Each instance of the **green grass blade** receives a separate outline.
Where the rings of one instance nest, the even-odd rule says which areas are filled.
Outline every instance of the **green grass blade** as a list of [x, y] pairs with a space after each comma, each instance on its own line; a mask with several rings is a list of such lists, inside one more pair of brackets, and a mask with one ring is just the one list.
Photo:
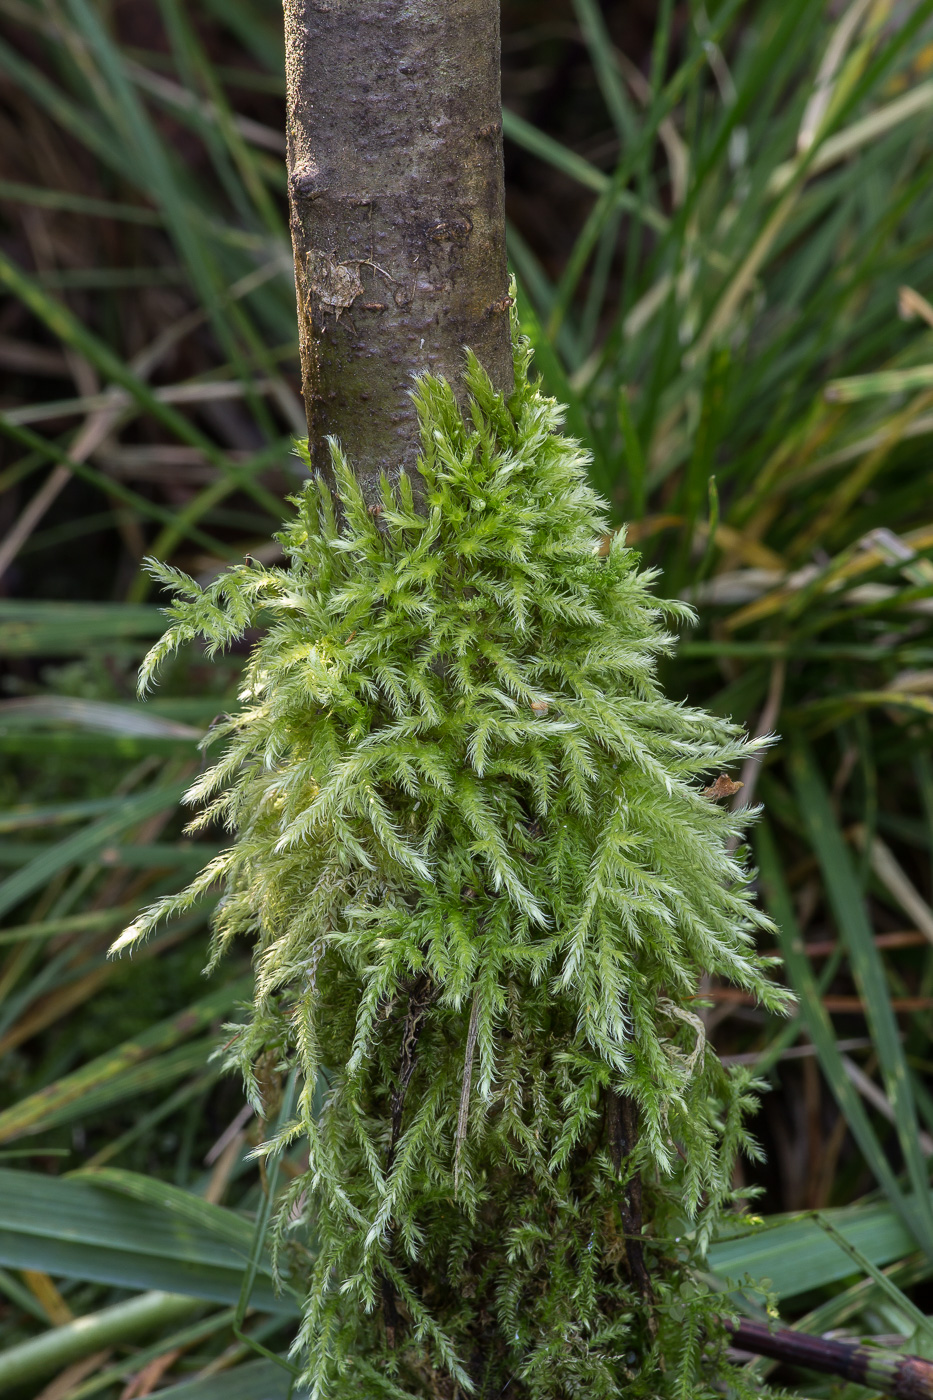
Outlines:
[[204, 1094], [222, 1072], [215, 1060], [204, 1072], [188, 1081], [173, 1093], [160, 1099], [154, 1107], [146, 1113], [137, 1116], [130, 1128], [116, 1138], [112, 1138], [85, 1163], [85, 1170], [96, 1171], [119, 1156], [129, 1147], [165, 1119], [170, 1117], [193, 1098]]
[[212, 1375], [182, 1383], [165, 1392], [166, 1400], [256, 1400], [260, 1396], [265, 1400], [306, 1400], [307, 1391], [292, 1388], [289, 1373], [269, 1360], [257, 1360], [238, 1367], [221, 1375]]
[[[0, 1265], [45, 1271], [56, 1277], [93, 1281], [131, 1290], [161, 1289], [230, 1304], [238, 1300], [253, 1227], [236, 1214], [191, 1196], [192, 1207], [180, 1208], [174, 1188], [149, 1178], [140, 1178], [153, 1192], [162, 1189], [161, 1199], [139, 1200], [87, 1177], [56, 1178], [0, 1168]], [[298, 1309], [287, 1293], [277, 1298], [264, 1262], [252, 1294], [254, 1307], [291, 1317]], [[245, 1226], [246, 1243], [233, 1242], [234, 1231], [238, 1241]]]
[[[147, 711], [144, 705], [124, 704], [59, 695], [37, 695], [0, 701], [0, 724], [7, 728], [23, 726], [30, 728], [49, 723], [74, 726], [78, 728], [118, 735], [165, 737], [198, 742], [203, 736], [204, 731], [193, 726]], [[0, 813], [0, 831], [6, 815]]]
[[151, 605], [130, 605], [106, 603], [40, 602], [0, 598], [0, 655], [9, 656], [84, 654], [86, 650], [106, 645], [111, 648], [125, 639], [136, 639], [141, 650], [165, 630], [165, 616], [161, 609]]
[[823, 1212], [816, 1212], [816, 1218], [820, 1226], [846, 1255], [878, 1285], [879, 1290], [897, 1306], [914, 1325], [915, 1329], [925, 1337], [928, 1345], [933, 1344], [933, 1319], [928, 1318], [890, 1279], [849, 1240]]
[[917, 1139], [918, 1123], [900, 1036], [888, 993], [885, 969], [875, 942], [854, 866], [809, 749], [798, 739], [792, 748], [790, 761], [791, 773], [803, 821], [823, 873], [827, 891], [841, 940], [845, 943], [857, 985], [865, 1003], [868, 1022], [879, 1061], [888, 1098], [894, 1112], [898, 1137], [908, 1174], [919, 1205], [919, 1242], [933, 1254], [933, 1212], [927, 1195], [928, 1173]]
[[16, 1277], [10, 1274], [6, 1270], [0, 1269], [0, 1291], [4, 1296], [24, 1313], [45, 1326], [48, 1321], [47, 1314], [31, 1291], [23, 1286]]
[[[716, 1241], [709, 1251], [709, 1266], [717, 1276], [735, 1280], [747, 1275], [754, 1279], [769, 1279], [778, 1298], [787, 1298], [837, 1284], [857, 1271], [852, 1259], [833, 1242], [812, 1215], [767, 1221], [766, 1226]], [[914, 1234], [890, 1203], [860, 1205], [825, 1211], [824, 1216], [865, 1261], [878, 1268], [909, 1255], [915, 1247]], [[909, 1198], [909, 1210], [916, 1210], [916, 1202]]]
[[768, 909], [777, 924], [782, 954], [790, 982], [799, 1000], [800, 1015], [816, 1048], [820, 1064], [841, 1112], [870, 1169], [909, 1231], [914, 1232], [917, 1243], [926, 1246], [925, 1231], [915, 1225], [915, 1217], [878, 1140], [859, 1096], [845, 1071], [830, 1018], [823, 1005], [797, 923], [793, 904], [782, 873], [777, 847], [769, 825], [763, 820], [756, 833], [756, 855]]
[[[224, 1207], [207, 1202], [191, 1192], [142, 1174], [117, 1168], [105, 1168], [99, 1170], [72, 1173], [67, 1179], [86, 1182], [153, 1209], [168, 1211], [174, 1218], [199, 1228], [209, 1228], [212, 1236], [225, 1241], [243, 1256], [244, 1265], [254, 1245], [254, 1227], [248, 1219]], [[257, 1269], [266, 1268], [261, 1251], [257, 1257]]]
[[595, 0], [574, 0], [574, 8], [606, 106], [621, 139], [632, 140], [635, 135], [636, 118], [619, 70], [614, 60], [612, 42], [602, 14]]
[[[147, 1085], [147, 1079], [138, 1072], [144, 1063], [171, 1050], [204, 1029], [251, 992], [251, 978], [243, 978], [209, 994], [180, 1013], [144, 1030], [138, 1035], [50, 1085], [24, 1098], [0, 1114], [0, 1142], [10, 1142], [29, 1133], [37, 1133], [71, 1120], [77, 1114], [96, 1111], [127, 1099]], [[209, 1042], [198, 1042], [198, 1055], [182, 1057], [169, 1077], [178, 1077], [207, 1063]]]
[[74, 802], [42, 805], [28, 804], [5, 811], [0, 811], [0, 833], [12, 832], [54, 826], [67, 825], [89, 816], [96, 816], [112, 810], [119, 805], [122, 799], [113, 797]]
[[87, 826], [83, 830], [45, 850], [32, 861], [0, 883], [0, 916], [6, 913], [29, 895], [44, 887], [49, 879], [61, 869], [94, 859], [104, 848], [129, 827], [176, 805], [188, 783], [176, 783], [125, 799], [118, 811]]
[[[281, 1162], [281, 1151], [267, 1158], [267, 1176], [266, 1187], [257, 1216], [250, 1256], [244, 1276], [233, 1327], [234, 1333], [245, 1343], [297, 1378], [301, 1369], [284, 1358], [280, 1358], [242, 1331], [265, 1247], [266, 1236], [273, 1206]], [[296, 1095], [298, 1070], [292, 1070], [285, 1087], [276, 1125], [276, 1132], [282, 1131], [291, 1117]]]
[[[83, 1123], [128, 1103], [137, 1106], [143, 1096], [166, 1088], [198, 1072], [207, 1062], [216, 1045], [215, 1039], [210, 1037], [151, 1058], [90, 1086], [82, 1099], [64, 1099], [55, 1105], [34, 1104], [31, 1096], [15, 1106], [16, 1110], [26, 1105], [35, 1113], [35, 1122], [20, 1128], [6, 1122], [6, 1114], [0, 1114], [0, 1142], [13, 1141], [25, 1136], [41, 1133], [79, 1121]], [[57, 1081], [55, 1086], [57, 1090], [62, 1081]]]
[[190, 1297], [161, 1292], [151, 1292], [76, 1319], [0, 1353], [0, 1390], [22, 1386], [52, 1372], [57, 1371], [94, 1352], [135, 1339], [139, 1335], [179, 1321], [190, 1314], [193, 1305]]
[[921, 365], [915, 367], [842, 378], [829, 381], [824, 391], [827, 400], [833, 402], [851, 403], [874, 397], [899, 394], [933, 386], [933, 365]]
[[[252, 206], [271, 235], [285, 243], [288, 238], [288, 230], [266, 186], [255, 151], [244, 139], [210, 59], [192, 26], [185, 10], [174, 0], [161, 0], [161, 7], [185, 87], [193, 93], [203, 89], [209, 104], [210, 121], [205, 126], [214, 128], [224, 147], [225, 163], [233, 161], [227, 184], [233, 185], [233, 195], [248, 196]], [[215, 153], [215, 165], [220, 163]]]
[[[210, 843], [190, 842], [179, 844], [168, 842], [109, 844], [101, 854], [100, 862], [108, 868], [189, 871], [193, 874], [219, 853], [222, 847]], [[39, 842], [4, 842], [0, 843], [0, 866], [21, 866], [34, 858], [44, 849]]]
[[[22, 301], [63, 342], [87, 358], [106, 379], [124, 388], [136, 402], [182, 442], [198, 448], [211, 464], [238, 486], [248, 491], [277, 520], [281, 513], [281, 502], [254, 479], [255, 466], [266, 461], [268, 453], [281, 451], [278, 443], [257, 453], [252, 463], [236, 464], [187, 418], [165, 402], [102, 341], [77, 319], [64, 304], [48, 296], [36, 280], [28, 276], [0, 251], [0, 282]], [[43, 445], [40, 441], [29, 441], [21, 428], [16, 435], [33, 447]]]
[[[167, 527], [180, 528], [172, 511], [146, 499], [123, 484], [83, 462], [76, 461], [55, 443], [10, 420], [8, 415], [0, 411], [0, 431], [15, 440], [32, 448], [46, 458], [68, 467], [75, 476], [96, 486], [105, 494], [138, 511], [142, 516], [164, 522]], [[181, 533], [221, 557], [230, 557], [231, 553], [226, 547], [193, 525], [187, 523]]]
[[504, 136], [588, 189], [597, 193], [603, 193], [609, 188], [610, 180], [602, 171], [516, 114], [504, 108], [502, 113], [503, 131]]
[[73, 101], [34, 64], [27, 61], [0, 38], [0, 69], [6, 72], [16, 87], [27, 93], [38, 106], [47, 111], [62, 129], [75, 137], [107, 166], [117, 169], [122, 176], [132, 178], [132, 163], [122, 143], [111, 140], [105, 126], [94, 116], [90, 116], [86, 106]]
[[37, 207], [98, 217], [159, 226], [162, 221], [158, 213], [144, 207], [77, 194], [70, 191], [53, 189], [0, 179], [0, 200], [25, 203]]
[[220, 310], [220, 289], [216, 260], [211, 258], [199, 233], [185, 215], [183, 197], [162, 140], [126, 74], [121, 55], [109, 36], [101, 15], [83, 0], [66, 0], [77, 42], [86, 46], [99, 65], [97, 77], [109, 109], [106, 114], [114, 130], [121, 132], [121, 142], [145, 172], [151, 194], [161, 209], [174, 240], [188, 267], [195, 287], [223, 344], [236, 359], [237, 351], [229, 324]]
[[[69, 1392], [67, 1400], [88, 1400], [92, 1396], [111, 1387], [118, 1381], [126, 1381], [128, 1376], [136, 1374], [150, 1362], [175, 1349], [184, 1349], [198, 1342], [212, 1337], [228, 1328], [233, 1315], [233, 1309], [223, 1309], [192, 1325], [167, 1333], [163, 1332], [154, 1344], [134, 1350], [131, 1356], [94, 1374], [91, 1379], [79, 1384]], [[197, 1305], [188, 1304], [193, 1312]]]

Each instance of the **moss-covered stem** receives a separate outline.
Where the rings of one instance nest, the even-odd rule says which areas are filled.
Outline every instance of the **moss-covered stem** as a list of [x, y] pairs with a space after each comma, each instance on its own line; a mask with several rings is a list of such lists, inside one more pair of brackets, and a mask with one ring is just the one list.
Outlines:
[[[734, 725], [665, 698], [656, 681], [656, 661], [674, 645], [664, 623], [685, 618], [683, 606], [657, 599], [620, 535], [604, 554], [605, 511], [585, 481], [585, 454], [560, 432], [562, 411], [529, 380], [529, 344], [517, 338], [513, 392], [507, 401], [468, 355], [469, 412], [464, 416], [447, 381], [424, 376], [416, 386], [422, 438], [417, 477], [384, 484], [376, 513], [336, 443], [331, 463], [339, 500], [312, 474], [281, 537], [288, 567], [236, 566], [204, 588], [175, 569], [153, 566], [174, 593], [170, 629], [146, 659], [143, 686], [170, 652], [199, 634], [216, 650], [266, 618], [244, 678], [240, 710], [211, 735], [226, 748], [187, 796], [203, 808], [191, 829], [222, 820], [236, 838], [184, 891], [149, 908], [119, 942], [125, 947], [224, 882], [214, 924], [214, 959], [240, 935], [254, 944], [257, 980], [252, 1013], [230, 1051], [260, 1112], [268, 1057], [304, 1080], [296, 1116], [262, 1147], [270, 1154], [303, 1137], [309, 1164], [280, 1200], [272, 1241], [278, 1269], [294, 1263], [307, 1294], [297, 1346], [312, 1400], [357, 1400], [360, 1393], [410, 1400], [496, 1395], [502, 1400], [683, 1400], [717, 1400], [727, 1335], [702, 1274], [709, 1238], [731, 1200], [735, 1154], [756, 1151], [743, 1127], [756, 1087], [747, 1071], [718, 1062], [694, 1008], [702, 972], [725, 977], [778, 1010], [786, 999], [755, 950], [755, 933], [773, 936], [732, 844], [745, 818], [718, 805], [708, 777], [746, 759], [750, 747]], [[735, 1372], [732, 1392], [752, 1400]]]

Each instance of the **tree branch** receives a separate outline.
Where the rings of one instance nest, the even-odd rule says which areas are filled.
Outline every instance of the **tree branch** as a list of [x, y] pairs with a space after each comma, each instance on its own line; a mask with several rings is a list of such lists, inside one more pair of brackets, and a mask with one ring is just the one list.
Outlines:
[[312, 463], [328, 479], [331, 471], [326, 434], [337, 435], [368, 501], [378, 503], [380, 471], [393, 479], [416, 462], [420, 430], [411, 398], [412, 374], [428, 371], [444, 376], [463, 400], [464, 345], [472, 348], [498, 390], [511, 394], [513, 379], [505, 237], [499, 62], [499, 0], [462, 0], [442, 6], [433, 0], [354, 0], [354, 4], [285, 0], [289, 191], [304, 392]]

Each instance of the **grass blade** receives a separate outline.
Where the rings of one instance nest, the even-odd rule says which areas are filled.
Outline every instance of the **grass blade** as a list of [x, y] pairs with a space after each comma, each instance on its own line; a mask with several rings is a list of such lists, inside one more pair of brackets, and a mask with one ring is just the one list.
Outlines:
[[783, 877], [777, 848], [768, 823], [763, 821], [759, 826], [756, 838], [756, 855], [768, 908], [778, 927], [782, 953], [789, 979], [799, 999], [800, 1014], [815, 1045], [821, 1066], [842, 1114], [867, 1163], [901, 1220], [917, 1243], [926, 1247], [926, 1232], [916, 1221], [916, 1214], [901, 1190], [861, 1101], [845, 1070], [833, 1027], [822, 1003], [797, 923], [793, 905]]
[[0, 884], [0, 915], [7, 913], [29, 895], [42, 888], [55, 873], [71, 865], [88, 861], [99, 855], [101, 850], [129, 827], [176, 805], [188, 783], [179, 781], [166, 787], [155, 789], [125, 800], [118, 811], [91, 824], [79, 832], [47, 849]]
[[260, 1360], [248, 1363], [222, 1375], [212, 1375], [182, 1383], [163, 1392], [168, 1400], [255, 1400], [259, 1395], [264, 1400], [306, 1400], [307, 1391], [293, 1389], [288, 1372], [270, 1361]]
[[143, 1333], [174, 1323], [189, 1315], [192, 1308], [192, 1298], [160, 1291], [147, 1293], [92, 1314], [87, 1314], [0, 1353], [0, 1389], [18, 1387], [64, 1367], [99, 1350], [131, 1340]]
[[[0, 1263], [9, 1267], [39, 1269], [57, 1277], [94, 1281], [132, 1290], [159, 1289], [230, 1304], [238, 1299], [253, 1232], [248, 1220], [189, 1195], [190, 1207], [180, 1208], [174, 1188], [143, 1176], [154, 1196], [144, 1201], [94, 1182], [93, 1176], [57, 1178], [2, 1169], [0, 1173]], [[277, 1296], [272, 1287], [268, 1263], [263, 1260], [252, 1295], [253, 1306], [271, 1312], [294, 1316], [297, 1306], [288, 1295]]]
[[899, 1032], [888, 994], [885, 970], [861, 896], [857, 874], [812, 756], [801, 739], [792, 748], [790, 761], [791, 773], [803, 821], [821, 868], [841, 940], [846, 944], [855, 979], [866, 1006], [867, 1016], [889, 1101], [894, 1111], [898, 1137], [909, 1177], [918, 1203], [918, 1241], [933, 1255], [933, 1213], [928, 1194], [928, 1171], [917, 1141], [918, 1121]]
[[[144, 1063], [169, 1050], [208, 1026], [251, 992], [251, 978], [242, 978], [211, 993], [182, 1012], [143, 1031], [132, 1039], [15, 1104], [0, 1115], [0, 1142], [9, 1142], [30, 1133], [37, 1133], [72, 1119], [76, 1114], [96, 1111], [111, 1104], [123, 1101], [138, 1090], [140, 1068]], [[179, 1069], [179, 1075], [206, 1063], [208, 1042], [198, 1042], [198, 1055]]]
[[[855, 1269], [851, 1258], [822, 1229], [812, 1214], [765, 1220], [765, 1224], [746, 1232], [717, 1240], [709, 1250], [710, 1269], [720, 1278], [739, 1279], [747, 1275], [754, 1279], [768, 1279], [779, 1300], [833, 1285], [851, 1277]], [[914, 1247], [914, 1235], [889, 1203], [840, 1208], [823, 1212], [824, 1217], [852, 1248], [872, 1266], [883, 1266], [907, 1256]]]

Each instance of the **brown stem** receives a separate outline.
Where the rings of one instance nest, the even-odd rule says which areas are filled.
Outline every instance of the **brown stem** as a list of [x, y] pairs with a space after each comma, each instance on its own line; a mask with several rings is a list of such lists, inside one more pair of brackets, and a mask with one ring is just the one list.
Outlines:
[[383, 1311], [383, 1318], [387, 1345], [390, 1350], [395, 1350], [399, 1320], [394, 1289], [388, 1277], [383, 1272], [380, 1276]]
[[[411, 985], [403, 1030], [398, 1075], [390, 1099], [391, 1133], [387, 1155], [386, 1174], [391, 1172], [401, 1131], [402, 1117], [407, 1089], [416, 1065], [417, 1047], [428, 1010], [437, 995], [437, 990], [428, 975], [422, 975]], [[395, 1348], [399, 1320], [394, 1289], [384, 1273], [381, 1278], [383, 1313], [387, 1344], [391, 1350]], [[392, 1248], [391, 1228], [387, 1244], [388, 1251]]]
[[744, 1320], [740, 1322], [725, 1321], [734, 1346], [738, 1349], [786, 1363], [837, 1376], [902, 1400], [930, 1400], [933, 1395], [933, 1364], [921, 1358], [857, 1344], [800, 1333], [784, 1328], [772, 1330], [767, 1326]]
[[416, 462], [419, 429], [410, 396], [413, 374], [429, 370], [446, 377], [462, 399], [463, 346], [471, 346], [498, 389], [509, 394], [513, 385], [506, 268], [499, 62], [499, 0], [464, 0], [440, 5], [434, 0], [284, 0], [285, 15], [289, 189], [304, 390], [312, 463], [327, 477], [331, 474], [326, 434], [338, 436], [368, 500], [376, 502], [380, 471], [392, 478]]
[[[635, 1171], [618, 1201], [625, 1241], [626, 1256], [630, 1275], [640, 1294], [650, 1303], [654, 1303], [654, 1294], [641, 1240], [642, 1230], [642, 1185], [640, 1175]], [[609, 1089], [606, 1108], [606, 1127], [610, 1156], [616, 1176], [621, 1175], [623, 1164], [634, 1148], [638, 1134], [638, 1107], [633, 1099]]]
[[391, 1171], [401, 1130], [402, 1117], [407, 1089], [416, 1065], [417, 1047], [429, 1007], [436, 998], [437, 991], [429, 976], [421, 975], [412, 985], [409, 991], [408, 1004], [403, 1030], [397, 1079], [391, 1095], [391, 1135], [387, 1161], [387, 1174]]

